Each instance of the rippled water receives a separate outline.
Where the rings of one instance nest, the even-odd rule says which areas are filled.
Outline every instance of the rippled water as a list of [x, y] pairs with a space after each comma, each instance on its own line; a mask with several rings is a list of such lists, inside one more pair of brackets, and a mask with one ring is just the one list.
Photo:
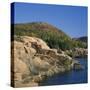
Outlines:
[[76, 60], [77, 60], [84, 66], [84, 70], [77, 70], [79, 71], [75, 70], [74, 70], [60, 74], [52, 76], [53, 77], [50, 77], [39, 84], [42, 85], [57, 85], [70, 84], [74, 84], [83, 83], [87, 83], [87, 58], [76, 58]]

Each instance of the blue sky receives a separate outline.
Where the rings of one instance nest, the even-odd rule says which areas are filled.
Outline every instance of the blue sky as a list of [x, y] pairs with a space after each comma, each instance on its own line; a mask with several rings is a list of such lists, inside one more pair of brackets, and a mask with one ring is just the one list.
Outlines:
[[46, 22], [55, 26], [60, 29], [68, 35], [72, 37], [76, 37], [85, 36], [87, 35], [87, 7], [73, 6], [56, 5], [50, 5], [42, 4], [38, 4], [22, 3], [14, 3], [14, 10], [15, 8], [14, 15], [14, 23], [24, 23], [33, 22], [37, 22], [41, 21], [42, 22]]

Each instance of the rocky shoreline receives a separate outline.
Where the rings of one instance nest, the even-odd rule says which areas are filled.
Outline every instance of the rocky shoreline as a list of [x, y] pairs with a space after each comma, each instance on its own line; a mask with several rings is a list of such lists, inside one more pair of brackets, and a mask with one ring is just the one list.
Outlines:
[[12, 53], [11, 59], [12, 57], [11, 62], [11, 75], [12, 73], [11, 80], [12, 78], [11, 84], [13, 87], [17, 87], [34, 86], [39, 86], [39, 84], [42, 80], [46, 79], [46, 78], [56, 74], [71, 70], [72, 69], [82, 69], [82, 67], [79, 63], [79, 62], [75, 60], [70, 57], [69, 53], [66, 53], [70, 51], [65, 52], [61, 51], [62, 52], [58, 52], [57, 49], [50, 49], [44, 41], [40, 39], [35, 37], [22, 36], [16, 41], [12, 41], [11, 52], [12, 50], [11, 55]]
[[64, 52], [73, 58], [77, 58], [86, 57], [88, 56], [88, 50], [84, 48], [75, 48], [71, 50], [67, 50]]

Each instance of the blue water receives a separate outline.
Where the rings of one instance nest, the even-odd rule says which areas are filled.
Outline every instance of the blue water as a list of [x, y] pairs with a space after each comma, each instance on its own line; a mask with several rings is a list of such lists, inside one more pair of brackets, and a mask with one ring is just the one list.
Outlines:
[[45, 85], [43, 86], [48, 85], [58, 85], [71, 84], [76, 84], [83, 83], [87, 83], [87, 58], [76, 58], [76, 60], [78, 60], [84, 67], [84, 69], [82, 70], [74, 70], [60, 74], [56, 75], [53, 76], [48, 78], [42, 82], [41, 83], [40, 85]]

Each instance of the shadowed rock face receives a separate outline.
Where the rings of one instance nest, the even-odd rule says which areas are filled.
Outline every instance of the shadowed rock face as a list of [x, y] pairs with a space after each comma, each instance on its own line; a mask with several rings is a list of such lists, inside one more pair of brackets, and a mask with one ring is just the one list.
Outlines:
[[63, 52], [59, 53], [58, 54], [56, 49], [50, 49], [45, 42], [40, 39], [35, 37], [21, 36], [20, 39], [20, 41], [12, 41], [12, 60], [11, 62], [12, 82], [14, 81], [14, 87], [31, 86], [37, 86], [39, 82], [45, 79], [46, 77], [51, 76], [58, 73], [63, 72], [67, 70], [68, 70], [72, 69], [74, 62], [74, 60]]

